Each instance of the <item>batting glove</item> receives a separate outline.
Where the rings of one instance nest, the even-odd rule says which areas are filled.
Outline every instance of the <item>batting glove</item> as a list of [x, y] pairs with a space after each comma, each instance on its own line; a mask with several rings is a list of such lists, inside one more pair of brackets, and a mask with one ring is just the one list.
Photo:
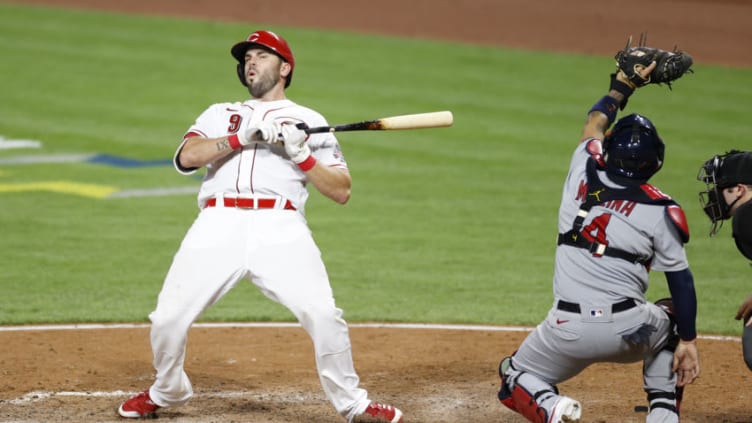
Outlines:
[[268, 143], [269, 144], [274, 144], [282, 140], [280, 137], [281, 135], [281, 125], [271, 120], [266, 120], [259, 123], [256, 128], [249, 128], [249, 132], [250, 138]]
[[272, 121], [263, 121], [254, 127], [251, 127], [246, 124], [241, 124], [241, 126], [237, 133], [227, 137], [232, 149], [239, 149], [247, 145], [254, 143], [263, 142], [271, 144], [276, 143], [279, 139], [281, 130], [280, 125], [275, 123]]
[[311, 155], [311, 150], [306, 142], [308, 135], [302, 130], [298, 128], [293, 124], [286, 124], [281, 126], [281, 139], [284, 143], [285, 150], [292, 161], [305, 171], [310, 170], [316, 162]]

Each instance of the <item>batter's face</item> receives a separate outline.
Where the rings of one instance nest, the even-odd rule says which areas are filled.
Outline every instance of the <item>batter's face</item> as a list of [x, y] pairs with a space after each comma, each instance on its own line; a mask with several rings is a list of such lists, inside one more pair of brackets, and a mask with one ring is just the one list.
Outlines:
[[245, 55], [245, 65], [244, 70], [249, 91], [253, 98], [265, 98], [279, 86], [284, 90], [285, 79], [282, 73], [286, 76], [289, 72], [289, 64], [285, 62], [277, 55], [263, 48], [250, 48]]

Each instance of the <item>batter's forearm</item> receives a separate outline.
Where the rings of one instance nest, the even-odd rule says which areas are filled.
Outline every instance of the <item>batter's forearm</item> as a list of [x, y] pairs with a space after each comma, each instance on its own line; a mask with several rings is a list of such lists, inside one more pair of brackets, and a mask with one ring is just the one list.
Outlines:
[[228, 137], [212, 138], [192, 137], [187, 140], [183, 146], [179, 155], [179, 160], [181, 165], [187, 168], [199, 168], [231, 154], [234, 150], [231, 146]]
[[351, 193], [351, 176], [347, 170], [339, 167], [330, 167], [317, 162], [313, 168], [306, 172], [307, 180], [316, 187], [321, 194], [340, 204], [344, 204], [349, 200]]

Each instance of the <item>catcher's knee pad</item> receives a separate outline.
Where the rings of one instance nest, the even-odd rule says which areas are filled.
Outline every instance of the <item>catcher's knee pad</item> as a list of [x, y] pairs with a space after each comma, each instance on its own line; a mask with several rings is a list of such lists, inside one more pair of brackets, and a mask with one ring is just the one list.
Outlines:
[[668, 297], [666, 298], [662, 298], [654, 302], [654, 304], [659, 307], [668, 315], [672, 322], [675, 322], [675, 316], [672, 298]]
[[677, 346], [680, 339], [676, 330], [676, 322], [675, 318], [673, 302], [671, 298], [664, 298], [657, 300], [654, 304], [660, 308], [666, 313], [669, 318], [671, 322], [670, 334], [668, 340], [664, 349], [674, 352]]
[[538, 401], [547, 397], [558, 394], [558, 390], [553, 386], [548, 389], [542, 389], [533, 393], [517, 383], [518, 379], [525, 373], [516, 371], [512, 366], [511, 357], [506, 357], [501, 362], [498, 369], [501, 380], [501, 385], [498, 395], [500, 402], [508, 408], [520, 414], [533, 423], [548, 423], [548, 413], [546, 409], [540, 406]]
[[501, 403], [514, 411], [518, 411], [517, 410], [512, 399], [511, 389], [508, 382], [509, 377], [507, 373], [511, 366], [511, 357], [505, 357], [500, 363], [498, 369], [499, 376], [501, 380], [500, 389], [498, 393], [498, 397]]

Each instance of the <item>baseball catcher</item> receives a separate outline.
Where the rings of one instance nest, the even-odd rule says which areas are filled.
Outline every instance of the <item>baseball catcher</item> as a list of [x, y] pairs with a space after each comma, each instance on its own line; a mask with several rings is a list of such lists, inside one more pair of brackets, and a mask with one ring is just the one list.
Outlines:
[[[574, 377], [593, 364], [604, 362], [628, 363], [642, 361], [643, 385], [649, 406], [645, 423], [678, 423], [683, 389], [698, 377], [700, 370], [696, 340], [697, 298], [684, 244], [689, 241], [689, 226], [680, 204], [648, 182], [664, 165], [665, 145], [655, 125], [644, 115], [633, 113], [616, 120], [617, 113], [637, 89], [650, 83], [671, 83], [689, 70], [690, 56], [676, 51], [670, 52], [644, 46], [644, 36], [638, 47], [628, 47], [616, 54], [618, 70], [612, 74], [609, 89], [589, 110], [581, 136], [572, 154], [559, 205], [557, 246], [554, 260], [553, 303], [546, 318], [530, 333], [515, 352], [501, 360], [499, 371], [501, 382], [497, 398], [504, 406], [520, 414], [533, 423], [572, 423], [582, 421], [583, 407], [579, 401], [560, 392], [557, 385]], [[671, 298], [651, 303], [646, 297], [650, 272], [664, 272]]]

